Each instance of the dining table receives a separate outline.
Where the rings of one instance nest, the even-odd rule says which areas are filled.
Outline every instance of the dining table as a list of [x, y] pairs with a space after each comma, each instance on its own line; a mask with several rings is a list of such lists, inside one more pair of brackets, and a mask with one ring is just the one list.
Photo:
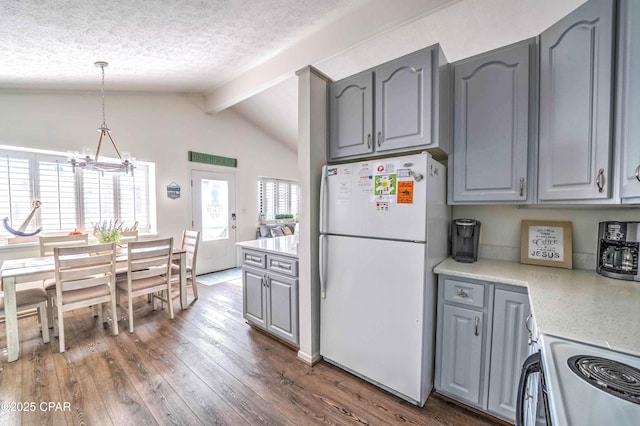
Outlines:
[[[8, 362], [16, 361], [19, 357], [19, 345], [18, 322], [16, 300], [16, 289], [20, 284], [49, 279], [55, 277], [55, 263], [54, 256], [5, 260], [0, 269], [0, 280], [4, 294], [4, 303]], [[187, 308], [186, 250], [179, 248], [173, 248], [171, 260], [179, 263], [180, 286], [180, 305], [182, 310]], [[128, 254], [125, 250], [115, 258], [118, 266], [126, 266]]]

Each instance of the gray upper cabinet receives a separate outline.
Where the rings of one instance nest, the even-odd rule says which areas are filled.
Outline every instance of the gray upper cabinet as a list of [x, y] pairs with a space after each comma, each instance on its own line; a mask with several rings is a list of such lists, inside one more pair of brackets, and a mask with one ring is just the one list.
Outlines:
[[534, 196], [535, 167], [528, 167], [535, 155], [536, 129], [537, 71], [537, 52], [535, 39], [531, 39], [454, 63], [454, 132], [452, 152], [449, 161], [454, 166], [449, 168], [449, 204], [480, 202], [517, 203], [532, 203]]
[[621, 0], [619, 4], [618, 61], [618, 74], [616, 128], [616, 143], [619, 148], [620, 156], [621, 185], [620, 194], [623, 202], [640, 202], [640, 64], [640, 2], [636, 0]]
[[369, 71], [341, 80], [329, 86], [329, 103], [330, 141], [329, 150], [333, 158], [340, 158], [371, 154], [373, 149], [373, 73]]
[[612, 156], [612, 76], [614, 52], [614, 0], [593, 0], [586, 3], [542, 33], [540, 37], [540, 99], [538, 197], [539, 201], [590, 200], [611, 198]]
[[429, 47], [336, 82], [329, 85], [329, 161], [350, 159], [422, 149], [430, 150], [435, 158], [442, 158], [448, 154], [448, 143], [450, 131], [450, 113], [449, 66], [439, 45]]

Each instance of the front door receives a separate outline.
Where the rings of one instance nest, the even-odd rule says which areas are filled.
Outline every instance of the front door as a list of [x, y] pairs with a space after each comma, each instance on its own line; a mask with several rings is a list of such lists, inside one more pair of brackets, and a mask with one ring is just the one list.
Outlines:
[[236, 240], [235, 185], [235, 175], [231, 173], [212, 172], [192, 170], [192, 196], [193, 228], [201, 233], [200, 244], [198, 249], [197, 274], [208, 273], [236, 267], [236, 253], [235, 244]]

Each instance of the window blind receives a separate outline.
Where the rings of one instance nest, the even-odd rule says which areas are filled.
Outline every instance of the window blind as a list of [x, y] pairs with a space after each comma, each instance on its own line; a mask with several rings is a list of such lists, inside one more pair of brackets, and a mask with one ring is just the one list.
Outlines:
[[[27, 233], [42, 226], [44, 232], [68, 232], [78, 229], [91, 232], [93, 223], [115, 220], [124, 220], [124, 227], [132, 227], [137, 221], [140, 232], [152, 232], [150, 215], [156, 210], [150, 205], [151, 201], [149, 185], [152, 181], [149, 175], [151, 169], [149, 165], [139, 162], [133, 176], [104, 173], [87, 170], [78, 170], [74, 173], [65, 156], [3, 149], [0, 153], [0, 219], [8, 217], [12, 228], [17, 229], [30, 213], [32, 201], [40, 200], [42, 204], [26, 229]], [[12, 236], [4, 227], [0, 225], [0, 239], [5, 239]]]
[[272, 221], [276, 219], [276, 215], [285, 214], [290, 214], [296, 217], [299, 213], [299, 185], [293, 181], [261, 177], [258, 180], [258, 195], [259, 217], [263, 217], [268, 221]]

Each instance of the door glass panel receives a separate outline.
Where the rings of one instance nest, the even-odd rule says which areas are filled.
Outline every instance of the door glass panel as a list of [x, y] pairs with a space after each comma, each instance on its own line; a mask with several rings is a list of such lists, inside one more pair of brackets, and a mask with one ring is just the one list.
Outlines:
[[209, 241], [220, 240], [229, 238], [229, 195], [228, 182], [223, 180], [218, 180], [202, 179], [201, 183], [202, 217], [202, 241]]

